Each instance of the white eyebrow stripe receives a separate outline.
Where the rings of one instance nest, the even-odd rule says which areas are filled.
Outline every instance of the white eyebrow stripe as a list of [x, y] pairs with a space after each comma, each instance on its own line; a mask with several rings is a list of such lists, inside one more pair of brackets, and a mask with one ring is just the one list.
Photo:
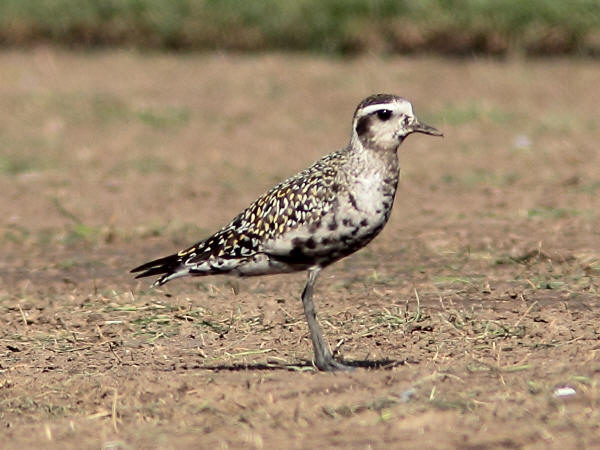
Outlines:
[[365, 116], [370, 114], [376, 111], [385, 109], [403, 113], [409, 115], [414, 115], [411, 104], [408, 102], [404, 102], [400, 103], [385, 103], [370, 105], [362, 109], [361, 115]]

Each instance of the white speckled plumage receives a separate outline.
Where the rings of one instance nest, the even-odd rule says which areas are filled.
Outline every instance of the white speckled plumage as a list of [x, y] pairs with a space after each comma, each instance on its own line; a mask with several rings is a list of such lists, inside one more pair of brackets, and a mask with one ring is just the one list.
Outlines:
[[324, 342], [319, 326], [315, 319], [312, 301], [312, 289], [318, 273], [321, 269], [365, 246], [381, 231], [389, 218], [395, 195], [399, 173], [397, 149], [406, 136], [414, 132], [436, 135], [442, 135], [437, 130], [421, 123], [415, 118], [411, 103], [400, 97], [384, 94], [378, 94], [366, 98], [358, 106], [354, 115], [351, 139], [348, 145], [339, 151], [326, 155], [308, 168], [282, 182], [261, 196], [214, 235], [175, 254], [141, 265], [131, 271], [140, 273], [137, 277], [163, 275], [153, 284], [160, 285], [178, 277], [223, 274], [250, 276], [308, 270], [309, 278], [302, 297], [314, 347], [316, 366], [323, 370], [339, 370], [349, 368], [334, 360]]

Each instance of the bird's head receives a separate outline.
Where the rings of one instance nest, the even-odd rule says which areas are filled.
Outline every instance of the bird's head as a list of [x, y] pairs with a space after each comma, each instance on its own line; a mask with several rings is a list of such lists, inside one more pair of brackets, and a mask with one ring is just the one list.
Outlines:
[[394, 95], [384, 94], [378, 94], [367, 97], [359, 104], [354, 114], [353, 127], [353, 139], [358, 139], [364, 148], [379, 150], [396, 150], [405, 137], [412, 133], [422, 133], [437, 136], [444, 136], [441, 132], [434, 128], [421, 122], [415, 117], [411, 103], [405, 99]]

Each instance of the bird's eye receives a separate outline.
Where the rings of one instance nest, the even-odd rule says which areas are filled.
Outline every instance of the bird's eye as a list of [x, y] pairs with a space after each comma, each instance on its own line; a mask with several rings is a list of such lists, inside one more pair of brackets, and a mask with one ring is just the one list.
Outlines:
[[379, 110], [376, 112], [377, 116], [381, 121], [385, 121], [389, 120], [392, 114], [392, 112], [391, 110], [383, 109], [384, 110]]

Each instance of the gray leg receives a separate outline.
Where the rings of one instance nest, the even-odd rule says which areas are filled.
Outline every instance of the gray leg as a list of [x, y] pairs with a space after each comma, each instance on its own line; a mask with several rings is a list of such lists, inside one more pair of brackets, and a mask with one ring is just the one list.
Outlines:
[[321, 269], [316, 267], [315, 269], [309, 269], [308, 275], [308, 279], [302, 294], [302, 300], [305, 314], [308, 324], [311, 338], [314, 350], [315, 360], [315, 364], [320, 370], [327, 371], [352, 370], [354, 368], [338, 362], [334, 359], [325, 341], [319, 324], [316, 319], [316, 314], [314, 304], [312, 299], [315, 281]]

